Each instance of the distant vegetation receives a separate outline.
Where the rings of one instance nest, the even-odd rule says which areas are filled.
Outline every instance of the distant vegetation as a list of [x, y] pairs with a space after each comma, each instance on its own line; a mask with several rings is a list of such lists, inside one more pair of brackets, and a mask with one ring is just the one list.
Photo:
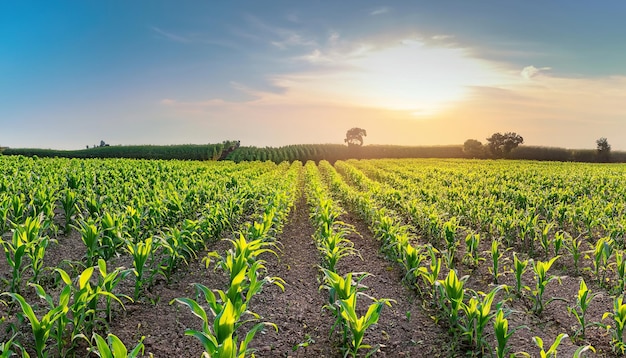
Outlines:
[[311, 160], [316, 162], [326, 160], [332, 163], [338, 160], [356, 159], [407, 158], [457, 158], [494, 159], [501, 158], [526, 160], [574, 162], [626, 162], [626, 152], [613, 151], [605, 138], [597, 139], [597, 149], [573, 149], [520, 145], [523, 139], [515, 133], [506, 133], [499, 136], [492, 136], [488, 139], [497, 139], [483, 144], [475, 139], [469, 139], [461, 145], [424, 146], [375, 145], [355, 145], [349, 146], [341, 144], [303, 144], [273, 147], [240, 146], [238, 141], [225, 141], [219, 144], [154, 146], [149, 145], [137, 146], [98, 146], [87, 149], [66, 151], [62, 150], [19, 148], [0, 148], [1, 154], [46, 157], [83, 158], [120, 158], [153, 159], [204, 160], [228, 160], [236, 162], [253, 161], [292, 162], [298, 160], [304, 162]]
[[195, 144], [159, 146], [147, 145], [125, 146], [112, 146], [105, 144], [86, 149], [76, 150], [61, 150], [26, 148], [5, 148], [2, 155], [16, 155], [46, 157], [75, 158], [120, 158], [143, 159], [167, 159], [190, 160], [218, 160], [222, 159], [229, 154], [239, 146], [239, 141], [226, 141], [217, 144], [193, 145]]

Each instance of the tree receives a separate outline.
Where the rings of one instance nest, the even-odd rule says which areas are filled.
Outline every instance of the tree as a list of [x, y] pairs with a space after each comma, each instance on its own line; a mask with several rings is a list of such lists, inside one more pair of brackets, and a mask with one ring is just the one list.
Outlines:
[[478, 158], [482, 157], [484, 152], [482, 143], [480, 141], [473, 139], [469, 139], [464, 142], [463, 149], [463, 151], [467, 154], [472, 158]]
[[608, 142], [607, 138], [603, 137], [602, 137], [597, 140], [596, 139], [597, 149], [598, 159], [601, 161], [608, 161], [610, 156], [611, 147], [609, 143]]
[[515, 148], [520, 144], [523, 144], [523, 137], [519, 135], [514, 132], [508, 132], [503, 134], [499, 133], [494, 133], [491, 137], [487, 138], [489, 150], [494, 157], [502, 157], [507, 155]]
[[365, 129], [354, 127], [347, 131], [346, 136], [347, 137], [343, 140], [348, 144], [349, 147], [358, 146], [362, 146], [363, 144], [363, 136], [367, 136], [366, 131]]

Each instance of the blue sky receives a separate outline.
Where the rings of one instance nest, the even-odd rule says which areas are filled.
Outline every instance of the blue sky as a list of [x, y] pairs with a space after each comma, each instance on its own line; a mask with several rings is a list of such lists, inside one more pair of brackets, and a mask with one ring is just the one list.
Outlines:
[[626, 28], [626, 1], [549, 1], [227, 1], [22, 1], [0, 2], [0, 146], [75, 149], [105, 141], [111, 144], [164, 144], [217, 142], [228, 139], [240, 139], [244, 145], [271, 146], [300, 143], [342, 143], [346, 130], [357, 125], [369, 131], [365, 143], [419, 145], [463, 143], [468, 138], [483, 140], [494, 132], [515, 131], [523, 135], [527, 144], [593, 149], [597, 138], [606, 136], [614, 149], [626, 150]]

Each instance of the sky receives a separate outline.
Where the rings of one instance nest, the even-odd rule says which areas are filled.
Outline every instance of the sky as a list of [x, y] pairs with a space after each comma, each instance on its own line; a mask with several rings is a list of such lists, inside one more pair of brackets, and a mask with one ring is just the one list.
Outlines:
[[431, 145], [461, 144], [467, 139], [484, 140], [495, 132], [516, 132], [525, 138], [524, 144], [573, 148], [595, 148], [597, 138], [606, 137], [614, 150], [626, 150], [626, 2], [619, 0], [591, 1], [569, 0], [538, 1], [456, 0], [428, 1], [313, 0], [305, 1], [282, 0], [180, 1], [151, 0], [57, 1], [0, 0], [0, 146], [78, 149], [105, 141], [111, 145], [212, 143], [239, 139], [243, 145], [266, 146], [318, 143], [343, 143], [348, 128], [366, 128], [365, 144]]

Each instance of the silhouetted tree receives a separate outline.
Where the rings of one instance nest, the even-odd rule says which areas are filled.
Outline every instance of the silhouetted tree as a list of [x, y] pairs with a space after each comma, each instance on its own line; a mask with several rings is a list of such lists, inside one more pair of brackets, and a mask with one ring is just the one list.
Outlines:
[[519, 135], [514, 132], [508, 132], [503, 134], [499, 133], [494, 133], [491, 137], [487, 138], [488, 143], [487, 145], [491, 154], [495, 157], [502, 157], [507, 155], [515, 148], [519, 145], [523, 143], [523, 137]]
[[463, 151], [470, 157], [475, 158], [479, 158], [483, 156], [484, 152], [483, 146], [481, 142], [477, 140], [473, 139], [469, 139], [464, 142]]
[[356, 146], [362, 146], [363, 144], [363, 136], [367, 136], [366, 131], [367, 130], [360, 128], [356, 127], [348, 130], [346, 134], [346, 139], [345, 137], [344, 142], [348, 144], [349, 147]]
[[608, 142], [607, 138], [603, 137], [602, 137], [597, 140], [596, 139], [597, 149], [598, 159], [601, 161], [608, 161], [610, 157], [611, 146]]

